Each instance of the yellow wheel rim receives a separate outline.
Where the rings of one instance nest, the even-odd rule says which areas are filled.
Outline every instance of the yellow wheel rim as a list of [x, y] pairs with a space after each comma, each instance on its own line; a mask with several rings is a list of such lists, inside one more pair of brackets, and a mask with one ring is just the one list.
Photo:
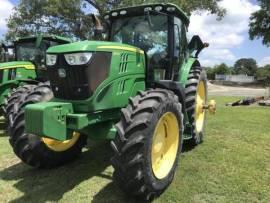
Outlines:
[[152, 170], [154, 174], [157, 179], [162, 179], [166, 177], [170, 172], [174, 164], [177, 154], [179, 143], [179, 127], [178, 122], [176, 117], [173, 113], [169, 112], [163, 115], [159, 120], [156, 126], [154, 133], [152, 142], [151, 157]]
[[48, 138], [42, 137], [42, 140], [47, 147], [54, 151], [59, 152], [65, 151], [71, 148], [78, 140], [80, 136], [80, 133], [76, 132], [73, 132], [73, 135], [71, 139], [70, 140], [60, 141]]
[[204, 124], [205, 116], [205, 109], [203, 108], [206, 102], [206, 89], [204, 81], [200, 81], [198, 85], [196, 97], [196, 101], [195, 116], [196, 131], [197, 133], [202, 132]]

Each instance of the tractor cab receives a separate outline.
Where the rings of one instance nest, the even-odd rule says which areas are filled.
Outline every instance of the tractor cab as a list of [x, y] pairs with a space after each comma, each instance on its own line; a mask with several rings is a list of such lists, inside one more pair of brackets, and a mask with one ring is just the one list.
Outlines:
[[[1, 84], [9, 81], [17, 80], [21, 80], [34, 79], [40, 81], [46, 81], [47, 79], [44, 70], [46, 70], [45, 65], [46, 50], [50, 47], [62, 44], [70, 43], [71, 41], [69, 39], [61, 37], [50, 35], [39, 35], [35, 36], [20, 38], [16, 39], [13, 43], [13, 45], [7, 46], [4, 45], [2, 46], [5, 52], [5, 63], [0, 63], [0, 76], [3, 76], [0, 78]], [[7, 57], [9, 49], [11, 49], [15, 57], [13, 61], [8, 60], [8, 57]]]
[[[194, 45], [190, 46], [191, 49], [188, 49], [188, 43], [186, 34], [189, 23], [189, 18], [180, 8], [173, 4], [150, 4], [137, 7], [132, 7], [114, 10], [108, 13], [104, 18], [108, 21], [109, 27], [109, 41], [118, 42], [131, 45], [142, 49], [145, 53], [147, 61], [147, 66], [148, 80], [152, 81], [167, 80], [172, 80], [177, 81], [179, 78], [179, 69], [185, 59], [187, 59], [190, 54], [189, 50], [196, 49]], [[199, 44], [203, 44], [198, 36], [197, 38], [193, 38], [193, 42], [195, 41], [196, 46]]]
[[[46, 70], [45, 63], [46, 51], [49, 47], [70, 43], [71, 41], [72, 40], [66, 38], [52, 35], [37, 35], [39, 36], [34, 36], [22, 38], [17, 39], [14, 43], [14, 48], [15, 60], [19, 63], [22, 61], [27, 61], [32, 63], [35, 67], [37, 79], [42, 81], [46, 81], [47, 79], [45, 71]], [[13, 72], [16, 72], [15, 68]]]

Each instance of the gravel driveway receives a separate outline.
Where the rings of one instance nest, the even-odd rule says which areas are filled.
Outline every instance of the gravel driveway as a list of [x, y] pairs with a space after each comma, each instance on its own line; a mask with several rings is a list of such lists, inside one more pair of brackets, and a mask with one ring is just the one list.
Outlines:
[[249, 97], [266, 96], [267, 94], [267, 93], [266, 89], [260, 88], [252, 88], [240, 87], [224, 86], [220, 85], [216, 85], [209, 83], [208, 84], [208, 91], [209, 95], [220, 96], [242, 96]]

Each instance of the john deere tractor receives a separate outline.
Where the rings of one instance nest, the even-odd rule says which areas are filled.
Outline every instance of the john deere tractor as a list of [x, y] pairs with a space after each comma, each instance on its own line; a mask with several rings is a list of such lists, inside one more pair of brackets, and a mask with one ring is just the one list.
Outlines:
[[52, 91], [45, 85], [37, 85], [23, 101], [19, 107], [13, 124], [10, 141], [15, 153], [22, 161], [31, 166], [42, 168], [49, 168], [61, 165], [78, 157], [86, 143], [86, 137], [95, 140], [111, 140], [111, 145], [114, 152], [111, 159], [114, 170], [113, 178], [127, 194], [139, 198], [150, 200], [158, 196], [169, 186], [173, 179], [182, 147], [183, 140], [189, 140], [192, 144], [196, 145], [202, 142], [205, 123], [206, 110], [215, 111], [215, 103], [207, 104], [207, 90], [206, 75], [197, 58], [201, 50], [207, 46], [197, 35], [188, 43], [186, 35], [190, 18], [179, 8], [172, 4], [152, 4], [141, 6], [124, 8], [111, 11], [104, 18], [107, 22], [108, 41], [85, 41], [52, 47], [47, 52], [47, 69]]
[[[14, 104], [18, 101], [18, 97], [22, 96], [22, 92], [26, 90], [31, 89], [33, 84], [38, 84], [36, 83], [47, 81], [45, 63], [46, 51], [49, 47], [57, 45], [62, 44], [70, 43], [71, 41], [65, 38], [51, 35], [39, 35], [31, 37], [21, 38], [14, 41], [14, 45], [8, 47], [2, 45], [7, 53], [8, 48], [12, 48], [15, 55], [15, 60], [10, 62], [0, 63], [0, 102], [1, 110], [4, 110], [4, 114], [8, 119], [13, 112]], [[16, 92], [13, 89], [19, 88]]]

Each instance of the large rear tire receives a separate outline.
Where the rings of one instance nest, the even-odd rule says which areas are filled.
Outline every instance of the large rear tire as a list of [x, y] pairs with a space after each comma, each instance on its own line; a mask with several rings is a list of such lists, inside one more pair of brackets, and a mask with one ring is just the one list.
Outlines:
[[201, 68], [203, 67], [196, 66], [191, 69], [191, 70], [189, 74], [188, 79], [185, 90], [186, 101], [185, 99], [187, 113], [191, 127], [190, 132], [186, 132], [191, 134], [193, 139], [189, 140], [191, 145], [195, 146], [201, 143], [202, 143], [204, 135], [205, 126], [206, 114], [206, 110], [203, 109], [203, 107], [207, 102], [207, 77], [205, 71]]
[[116, 126], [117, 134], [111, 145], [115, 152], [112, 160], [112, 164], [115, 170], [113, 175], [114, 179], [119, 185], [122, 190], [127, 194], [143, 200], [151, 200], [163, 193], [173, 180], [182, 146], [183, 119], [182, 108], [177, 96], [171, 91], [160, 89], [153, 89], [141, 93], [130, 100], [128, 106], [122, 110], [122, 114], [120, 122]]
[[52, 168], [66, 163], [78, 157], [81, 153], [82, 149], [86, 142], [86, 137], [75, 132], [72, 139], [64, 142], [57, 141], [52, 139], [44, 138], [40, 136], [34, 134], [30, 134], [25, 132], [24, 107], [29, 104], [49, 101], [53, 96], [53, 94], [48, 83], [41, 83], [36, 85], [20, 103], [18, 109], [15, 113], [14, 117], [14, 121], [11, 126], [10, 143], [16, 155], [24, 162], [29, 165], [33, 167], [42, 168]]

